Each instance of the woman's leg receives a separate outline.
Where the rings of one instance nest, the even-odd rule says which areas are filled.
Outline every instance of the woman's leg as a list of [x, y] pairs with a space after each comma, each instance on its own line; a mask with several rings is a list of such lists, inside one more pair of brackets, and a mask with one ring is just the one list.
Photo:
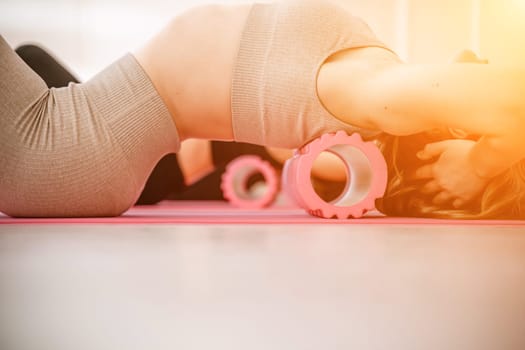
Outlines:
[[[153, 204], [167, 198], [168, 194], [180, 192], [184, 187], [184, 180], [175, 154], [168, 154], [162, 158], [156, 166], [148, 179], [144, 188], [136, 204]], [[22, 58], [29, 67], [42, 78], [49, 88], [53, 87], [57, 88], [66, 86], [70, 83], [79, 83], [80, 81], [60, 63], [51, 54], [41, 47], [34, 45], [24, 45], [19, 47], [14, 51]]]
[[[238, 156], [249, 154], [257, 155], [270, 162], [275, 162], [262, 146], [241, 143], [213, 141], [211, 147], [214, 170], [191, 185], [185, 186], [184, 179], [176, 154], [168, 154], [161, 159], [152, 172], [136, 204], [153, 204], [165, 199], [178, 200], [220, 200], [224, 199], [220, 188], [222, 175], [227, 164]], [[48, 87], [60, 87], [67, 86], [70, 82], [79, 83], [78, 79], [71, 73], [46, 50], [36, 45], [25, 45], [15, 49], [18, 55], [44, 80]], [[278, 167], [278, 162], [272, 164]]]
[[58, 88], [49, 88], [40, 76], [31, 69], [0, 35], [0, 164], [0, 211], [10, 216], [51, 217], [117, 216], [131, 207], [138, 199], [148, 178], [160, 159], [167, 154], [177, 152], [180, 146], [180, 139], [172, 117], [143, 69], [132, 55], [127, 54], [84, 83]]

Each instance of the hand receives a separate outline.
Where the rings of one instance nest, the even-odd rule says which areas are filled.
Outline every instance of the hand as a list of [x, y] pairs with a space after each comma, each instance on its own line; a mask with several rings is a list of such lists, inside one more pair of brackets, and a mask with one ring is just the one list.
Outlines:
[[489, 179], [479, 177], [470, 162], [469, 155], [472, 148], [477, 142], [470, 140], [457, 140], [453, 139], [427, 144], [422, 151], [418, 152], [417, 157], [422, 160], [435, 160], [431, 163], [425, 165], [416, 170], [415, 179], [428, 180], [425, 185], [420, 189], [423, 194], [434, 195], [433, 203], [440, 205], [452, 202], [453, 207], [458, 208], [462, 207], [472, 200], [483, 191], [489, 181]]

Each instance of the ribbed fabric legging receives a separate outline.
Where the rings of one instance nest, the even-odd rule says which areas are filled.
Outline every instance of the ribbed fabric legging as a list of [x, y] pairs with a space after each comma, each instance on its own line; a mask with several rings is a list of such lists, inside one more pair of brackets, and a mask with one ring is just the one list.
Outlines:
[[88, 216], [112, 216], [121, 214], [135, 202], [154, 166], [165, 154], [176, 152], [180, 146], [176, 128], [166, 107], [148, 77], [132, 55], [126, 55], [89, 81], [83, 84], [71, 84], [66, 88], [49, 89], [40, 77], [30, 69], [10, 47], [4, 39], [0, 36], [0, 211], [13, 216], [51, 217]]
[[[177, 194], [185, 190], [184, 179], [182, 172], [178, 164], [177, 154], [171, 153], [164, 156], [157, 164], [150, 175], [142, 191], [140, 196], [137, 200], [136, 205], [154, 204], [165, 199], [171, 194]], [[81, 83], [78, 79], [50, 53], [42, 47], [32, 44], [26, 44], [16, 48], [15, 51], [30, 68], [41, 77], [49, 88], [54, 87], [56, 88], [65, 87], [70, 83]]]

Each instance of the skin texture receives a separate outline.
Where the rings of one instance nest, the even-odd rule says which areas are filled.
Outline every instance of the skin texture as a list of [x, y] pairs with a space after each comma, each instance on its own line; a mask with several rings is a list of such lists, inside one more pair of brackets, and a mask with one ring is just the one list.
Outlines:
[[490, 178], [483, 178], [477, 174], [473, 165], [469, 160], [469, 155], [476, 143], [470, 140], [446, 140], [434, 143], [427, 144], [425, 148], [417, 154], [418, 158], [422, 160], [433, 160], [432, 164], [425, 165], [419, 168], [414, 176], [415, 179], [422, 179], [428, 181], [422, 189], [422, 193], [435, 195], [433, 203], [437, 205], [443, 205], [450, 201], [454, 207], [459, 208], [470, 201], [470, 199], [480, 194], [489, 182]]
[[221, 140], [234, 140], [231, 121], [230, 90], [233, 68], [243, 27], [250, 9], [250, 5], [223, 6], [219, 5], [207, 5], [192, 9], [175, 18], [158, 34], [134, 54], [141, 65], [150, 77], [173, 117], [181, 139], [194, 138]]
[[352, 87], [348, 87], [349, 73], [356, 63], [349, 60], [340, 60], [324, 64], [319, 77], [320, 97], [326, 107], [341, 120], [355, 125], [382, 130], [393, 135], [403, 136], [440, 128], [456, 128], [472, 134], [482, 135], [477, 142], [445, 142], [427, 145], [420, 155], [421, 160], [434, 160], [431, 164], [424, 166], [414, 174], [415, 178], [429, 180], [424, 190], [435, 193], [434, 203], [441, 204], [451, 201], [458, 209], [481, 193], [489, 180], [507, 170], [512, 165], [525, 158], [525, 142], [522, 136], [525, 129], [525, 107], [519, 91], [524, 91], [525, 72], [520, 69], [474, 64], [423, 65], [393, 64], [380, 69], [365, 77]]
[[181, 147], [177, 155], [177, 160], [184, 178], [185, 185], [191, 185], [210, 173], [214, 171], [215, 168], [213, 163], [212, 148], [210, 141], [203, 139], [188, 139], [181, 143]]
[[[428, 180], [424, 190], [436, 194], [435, 202], [453, 201], [458, 207], [480, 193], [488, 180], [498, 175], [525, 157], [525, 99], [520, 95], [525, 89], [525, 70], [468, 63], [433, 65], [404, 64], [388, 51], [376, 47], [343, 51], [329, 58], [320, 69], [317, 84], [319, 98], [328, 111], [342, 121], [355, 126], [380, 130], [393, 135], [404, 136], [439, 128], [451, 128], [482, 136], [477, 141], [430, 144], [420, 153], [420, 159], [434, 161], [416, 172], [415, 177]], [[193, 138], [228, 140], [233, 138], [231, 119], [230, 98], [232, 71], [240, 37], [250, 5], [232, 6], [213, 5], [195, 8], [176, 18], [144, 47], [134, 55], [150, 77], [169, 109], [182, 139]], [[462, 55], [462, 61], [470, 58]]]

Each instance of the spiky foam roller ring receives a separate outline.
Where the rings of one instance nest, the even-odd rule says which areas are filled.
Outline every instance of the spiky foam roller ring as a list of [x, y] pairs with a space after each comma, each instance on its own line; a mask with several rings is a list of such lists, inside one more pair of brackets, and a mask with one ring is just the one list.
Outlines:
[[[294, 156], [285, 162], [282, 177], [282, 185], [285, 192], [301, 207], [312, 215], [325, 218], [337, 218], [341, 219], [362, 217], [367, 211], [375, 209], [375, 200], [383, 196], [386, 188], [387, 180], [387, 168], [385, 160], [377, 146], [372, 142], [364, 142], [358, 134], [349, 135], [342, 130], [336, 133], [325, 134], [302, 147], [295, 152]], [[330, 202], [324, 201], [314, 190], [311, 180], [311, 171], [315, 160], [323, 151], [332, 153], [341, 159], [347, 169], [347, 181], [344, 189], [338, 197]]]
[[[257, 156], [249, 155], [245, 155], [236, 158], [227, 165], [226, 170], [222, 177], [221, 186], [224, 198], [237, 207], [247, 209], [257, 209], [266, 207], [272, 204], [278, 192], [279, 182], [276, 172], [269, 162], [263, 160]], [[262, 194], [249, 189], [248, 183], [251, 177], [257, 174], [261, 174], [264, 180], [264, 189]]]

